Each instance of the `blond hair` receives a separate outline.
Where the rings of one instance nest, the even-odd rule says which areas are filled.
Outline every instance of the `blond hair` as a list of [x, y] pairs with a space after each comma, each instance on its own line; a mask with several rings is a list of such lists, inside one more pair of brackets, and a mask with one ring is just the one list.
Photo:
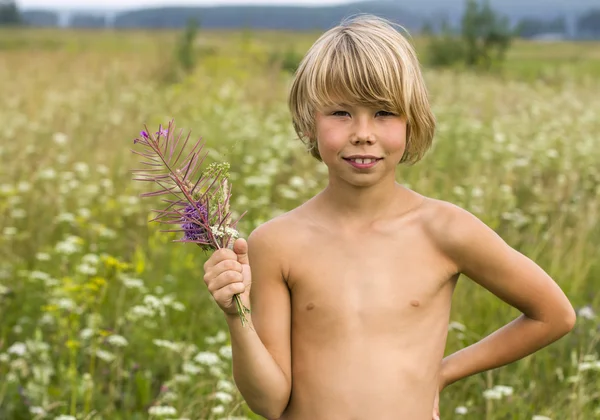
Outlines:
[[371, 15], [360, 15], [346, 20], [323, 34], [308, 51], [297, 69], [291, 88], [288, 102], [294, 128], [299, 137], [309, 148], [311, 155], [321, 161], [316, 143], [314, 114], [319, 108], [334, 104], [341, 100], [349, 104], [366, 104], [393, 111], [407, 118], [407, 143], [405, 152], [400, 162], [412, 164], [420, 160], [431, 145], [435, 129], [435, 119], [431, 110], [425, 85], [415, 51], [407, 39], [398, 32], [388, 20]]

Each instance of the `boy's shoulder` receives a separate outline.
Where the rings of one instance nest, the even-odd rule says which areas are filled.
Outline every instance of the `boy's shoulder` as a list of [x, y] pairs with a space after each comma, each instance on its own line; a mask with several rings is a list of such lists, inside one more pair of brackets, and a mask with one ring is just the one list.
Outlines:
[[479, 247], [485, 247], [490, 240], [495, 241], [500, 238], [492, 229], [476, 216], [467, 210], [447, 201], [430, 198], [425, 198], [421, 211], [420, 219], [424, 231], [433, 243], [446, 255], [454, 259], [462, 260]]

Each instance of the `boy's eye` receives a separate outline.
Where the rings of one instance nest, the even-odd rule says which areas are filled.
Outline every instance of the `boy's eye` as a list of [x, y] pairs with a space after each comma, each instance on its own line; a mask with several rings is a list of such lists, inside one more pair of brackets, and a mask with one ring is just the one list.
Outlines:
[[350, 114], [346, 111], [335, 111], [331, 113], [333, 114], [331, 115], [338, 116], [342, 116]]
[[380, 111], [376, 114], [382, 114], [384, 116], [391, 116], [395, 115], [394, 113], [386, 111]]

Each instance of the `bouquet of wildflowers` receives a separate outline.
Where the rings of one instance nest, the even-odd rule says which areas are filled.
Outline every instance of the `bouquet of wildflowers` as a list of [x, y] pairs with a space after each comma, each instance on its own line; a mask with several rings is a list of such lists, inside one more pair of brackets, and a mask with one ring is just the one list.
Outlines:
[[[183, 236], [174, 242], [186, 242], [195, 243], [206, 251], [214, 250], [227, 247], [232, 249], [234, 240], [239, 236], [235, 227], [243, 215], [233, 222], [229, 206], [231, 191], [229, 180], [229, 164], [225, 162], [210, 164], [202, 171], [202, 164], [207, 155], [200, 156], [204, 145], [201, 138], [196, 142], [188, 153], [184, 153], [190, 137], [190, 132], [181, 145], [182, 131], [176, 137], [173, 119], [165, 130], [161, 125], [156, 133], [152, 134], [146, 127], [134, 141], [134, 145], [138, 144], [146, 149], [146, 152], [131, 151], [147, 159], [140, 163], [148, 168], [132, 170], [138, 177], [133, 179], [157, 184], [160, 188], [155, 191], [142, 194], [142, 197], [165, 195], [171, 197], [162, 200], [169, 205], [164, 209], [155, 211], [159, 215], [151, 220], [170, 225], [178, 225], [177, 229], [163, 230], [163, 232], [180, 232]], [[248, 322], [245, 314], [251, 311], [242, 303], [239, 294], [234, 296], [238, 312], [243, 326]]]

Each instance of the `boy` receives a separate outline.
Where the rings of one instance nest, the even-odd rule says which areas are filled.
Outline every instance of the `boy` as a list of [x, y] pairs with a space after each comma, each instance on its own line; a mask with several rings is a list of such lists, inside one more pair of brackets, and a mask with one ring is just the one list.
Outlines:
[[[206, 261], [204, 280], [218, 305], [225, 312], [232, 339], [233, 373], [237, 387], [252, 410], [268, 419], [297, 420], [428, 420], [439, 417], [437, 405], [440, 390], [461, 378], [514, 362], [561, 338], [573, 328], [576, 313], [559, 287], [539, 266], [507, 245], [498, 235], [468, 212], [446, 202], [427, 198], [395, 182], [396, 164], [417, 162], [431, 145], [435, 124], [417, 59], [410, 45], [386, 20], [364, 15], [330, 30], [314, 43], [299, 67], [288, 99], [296, 132], [308, 144], [312, 155], [329, 167], [328, 187], [301, 206], [256, 228], [247, 240], [237, 239], [233, 250], [219, 249]], [[452, 294], [461, 272], [522, 312], [522, 316], [485, 339], [443, 359]], [[252, 312], [249, 316], [252, 328], [242, 327], [232, 296], [238, 293]]]

